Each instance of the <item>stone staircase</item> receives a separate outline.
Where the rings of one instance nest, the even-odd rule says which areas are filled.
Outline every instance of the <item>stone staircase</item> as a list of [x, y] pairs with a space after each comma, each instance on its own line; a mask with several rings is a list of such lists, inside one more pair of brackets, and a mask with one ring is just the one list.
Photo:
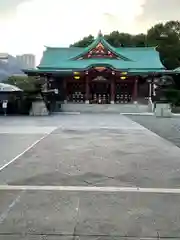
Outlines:
[[148, 111], [148, 105], [138, 104], [81, 104], [75, 103], [77, 104], [66, 103], [68, 104], [62, 104], [61, 107], [61, 111], [64, 112], [69, 112], [90, 113], [147, 113]]

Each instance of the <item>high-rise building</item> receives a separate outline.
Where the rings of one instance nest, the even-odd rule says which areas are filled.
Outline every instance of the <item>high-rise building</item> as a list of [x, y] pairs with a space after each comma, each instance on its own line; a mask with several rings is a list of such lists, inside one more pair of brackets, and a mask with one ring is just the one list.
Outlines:
[[8, 53], [0, 53], [0, 61], [7, 63], [8, 61]]
[[19, 63], [16, 57], [13, 56], [7, 53], [0, 53], [0, 83], [3, 79], [4, 80], [9, 77], [15, 74], [16, 75], [21, 76], [19, 75], [24, 75], [22, 71], [21, 70], [22, 68]]
[[22, 69], [23, 68], [35, 68], [36, 62], [35, 55], [31, 54], [24, 54], [22, 55], [17, 55], [16, 57]]

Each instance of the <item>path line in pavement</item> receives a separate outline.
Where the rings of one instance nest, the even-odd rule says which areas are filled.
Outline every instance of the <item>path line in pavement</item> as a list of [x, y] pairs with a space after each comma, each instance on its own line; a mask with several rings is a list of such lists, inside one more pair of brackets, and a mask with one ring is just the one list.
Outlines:
[[10, 165], [10, 164], [14, 162], [23, 155], [36, 145], [41, 141], [44, 139], [53, 132], [56, 128], [54, 128], [54, 129], [50, 131], [50, 132], [46, 134], [42, 137], [36, 141], [27, 148], [22, 152], [15, 157], [7, 163], [0, 167], [0, 172]]
[[9, 213], [12, 209], [20, 200], [21, 196], [23, 192], [21, 192], [12, 202], [4, 212], [0, 214], [0, 224], [2, 224], [7, 217]]
[[89, 186], [91, 187], [85, 186], [30, 186], [26, 185], [22, 186], [8, 185], [0, 185], [0, 190], [19, 190], [45, 191], [56, 191], [83, 192], [128, 192], [133, 193], [131, 192], [148, 193], [160, 193], [164, 194], [169, 193], [176, 194], [180, 194], [180, 189], [176, 188], [148, 188], [128, 187], [101, 187]]

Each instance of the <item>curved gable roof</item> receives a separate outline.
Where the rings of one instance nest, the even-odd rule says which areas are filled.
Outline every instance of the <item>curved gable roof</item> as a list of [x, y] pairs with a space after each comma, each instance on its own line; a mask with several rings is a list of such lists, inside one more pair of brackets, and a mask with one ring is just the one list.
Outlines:
[[84, 48], [82, 52], [77, 56], [74, 58], [77, 59], [83, 57], [85, 55], [93, 49], [97, 47], [96, 46], [100, 43], [107, 49], [113, 53], [115, 55], [121, 59], [125, 61], [132, 61], [131, 59], [127, 58], [128, 57], [122, 55], [122, 54], [116, 51], [116, 48], [115, 48], [108, 43], [104, 38], [102, 35], [103, 34], [99, 34], [98, 36], [88, 47]]
[[122, 47], [120, 48], [116, 48], [117, 51], [130, 58], [134, 61], [137, 62], [142, 63], [140, 62], [145, 62], [145, 61], [149, 63], [149, 65], [154, 65], [158, 68], [162, 68], [165, 69], [165, 68], [160, 59], [160, 57], [159, 53], [156, 49], [155, 47], [131, 47], [133, 48], [129, 47], [129, 48]]
[[[40, 69], [48, 68], [57, 69], [86, 69], [93, 65], [107, 65], [111, 66], [115, 69], [166, 69], [161, 62], [159, 54], [155, 48], [149, 47], [128, 47], [130, 48], [123, 47], [115, 48], [110, 45], [100, 34], [97, 39], [91, 44], [87, 48], [75, 47], [64, 48], [52, 47], [46, 47], [46, 50], [44, 51], [42, 59], [38, 67]], [[119, 59], [101, 58], [94, 58], [78, 60], [76, 59], [87, 53], [92, 49], [96, 47], [100, 41], [103, 45], [103, 46], [107, 48], [117, 56], [119, 56]]]

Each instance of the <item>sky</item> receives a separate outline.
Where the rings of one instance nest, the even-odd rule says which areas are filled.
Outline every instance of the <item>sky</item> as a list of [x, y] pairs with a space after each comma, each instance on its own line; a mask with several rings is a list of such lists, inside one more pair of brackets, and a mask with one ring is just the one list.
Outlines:
[[27, 53], [34, 53], [37, 57], [37, 62], [40, 59], [45, 46], [68, 46], [76, 41], [77, 41], [90, 34], [95, 35], [101, 30], [103, 34], [118, 30], [124, 32], [135, 33], [146, 32], [148, 28], [159, 22], [163, 22], [169, 20], [180, 20], [180, 0], [112, 0], [108, 1], [102, 0], [46, 0], [0, 0], [0, 32], [1, 36], [0, 43], [0, 52], [7, 52], [13, 55]]

